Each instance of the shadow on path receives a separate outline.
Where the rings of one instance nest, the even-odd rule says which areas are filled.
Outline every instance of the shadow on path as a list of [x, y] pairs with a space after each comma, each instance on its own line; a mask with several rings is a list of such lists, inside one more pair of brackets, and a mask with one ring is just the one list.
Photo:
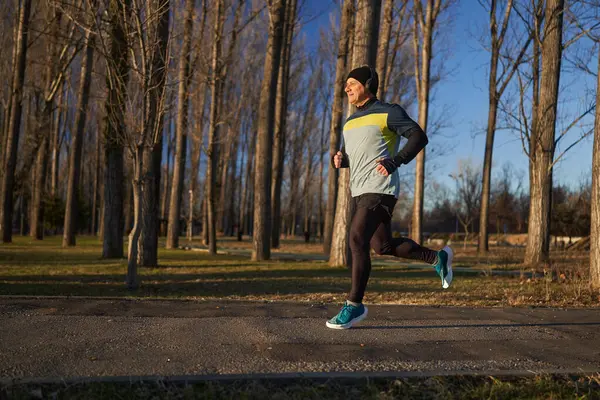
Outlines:
[[423, 325], [403, 326], [399, 325], [393, 326], [357, 326], [351, 329], [369, 329], [373, 330], [378, 329], [435, 329], [458, 328], [479, 328], [502, 327], [544, 327], [567, 326], [600, 326], [600, 322], [588, 322], [576, 323], [557, 322], [555, 323], [533, 323], [529, 324], [525, 323], [490, 324], [477, 324], [443, 325]]

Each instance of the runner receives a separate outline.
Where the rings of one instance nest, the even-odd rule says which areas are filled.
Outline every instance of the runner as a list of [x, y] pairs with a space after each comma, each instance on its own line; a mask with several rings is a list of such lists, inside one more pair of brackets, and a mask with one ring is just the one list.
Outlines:
[[[392, 255], [396, 257], [422, 261], [433, 266], [441, 279], [443, 288], [449, 288], [453, 276], [451, 266], [453, 255], [451, 248], [446, 246], [438, 252], [421, 246], [409, 238], [393, 238], [391, 232], [392, 213], [399, 194], [399, 177], [395, 170], [403, 164], [408, 164], [428, 143], [427, 136], [416, 122], [412, 120], [401, 106], [382, 102], [377, 99], [378, 75], [372, 67], [364, 66], [352, 70], [347, 77], [345, 89], [349, 102], [357, 107], [357, 111], [348, 118], [343, 129], [343, 146], [332, 158], [332, 166], [336, 168], [350, 168], [350, 188], [355, 210], [351, 223], [349, 239], [352, 257], [352, 289], [340, 312], [326, 323], [327, 327], [335, 329], [347, 329], [366, 317], [368, 311], [362, 302], [371, 270], [370, 247], [378, 254]], [[400, 150], [401, 136], [408, 140]]]

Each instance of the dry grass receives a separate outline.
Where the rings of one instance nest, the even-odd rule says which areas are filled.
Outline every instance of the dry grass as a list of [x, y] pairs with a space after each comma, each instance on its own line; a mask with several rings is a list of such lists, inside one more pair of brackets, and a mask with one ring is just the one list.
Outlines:
[[17, 385], [0, 389], [0, 399], [8, 398], [17, 400], [34, 398], [79, 399], [93, 400], [106, 399], [257, 399], [350, 400], [354, 399], [367, 400], [387, 400], [403, 398], [420, 399], [562, 399], [569, 398], [595, 400], [600, 399], [600, 386], [598, 376], [581, 376], [543, 375], [530, 377], [456, 376], [421, 378], [381, 379], [339, 379], [317, 380], [305, 379], [249, 380], [206, 382], [192, 384], [161, 381], [121, 383], [90, 383], [43, 385]]
[[[211, 256], [207, 253], [159, 249], [159, 268], [141, 268], [142, 287], [134, 292], [128, 291], [124, 284], [126, 265], [125, 260], [102, 260], [100, 243], [94, 238], [79, 238], [77, 248], [64, 249], [60, 248], [60, 238], [49, 238], [39, 243], [26, 238], [17, 237], [14, 244], [0, 246], [0, 295], [96, 296], [105, 297], [180, 298], [204, 300], [215, 299], [339, 302], [344, 299], [350, 287], [350, 274], [346, 268], [332, 268], [322, 261], [289, 261], [251, 262], [247, 256], [223, 255]], [[516, 262], [523, 254], [503, 249], [494, 249], [486, 264], [477, 263], [474, 250], [457, 249], [456, 266], [468, 267], [472, 272], [456, 271], [454, 282], [450, 290], [442, 290], [439, 279], [433, 270], [412, 268], [403, 263], [374, 267], [365, 300], [372, 304], [382, 303], [428, 305], [491, 306], [543, 306], [600, 307], [600, 295], [590, 290], [585, 262], [580, 257], [571, 260], [564, 258], [548, 267], [539, 277], [490, 275], [485, 269], [474, 271], [477, 266], [488, 265], [490, 269], [523, 269]], [[284, 241], [279, 252], [314, 253], [321, 248], [319, 244], [306, 245], [299, 241]], [[241, 244], [232, 240], [223, 240], [223, 248], [250, 246], [247, 241]]]

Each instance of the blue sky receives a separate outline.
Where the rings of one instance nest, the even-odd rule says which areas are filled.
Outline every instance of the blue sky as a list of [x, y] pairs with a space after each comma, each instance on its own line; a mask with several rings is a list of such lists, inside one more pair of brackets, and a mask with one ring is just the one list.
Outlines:
[[[449, 107], [452, 111], [448, 127], [444, 132], [444, 136], [452, 137], [450, 141], [455, 149], [454, 153], [444, 157], [438, 161], [447, 165], [448, 172], [456, 168], [458, 159], [471, 158], [476, 165], [482, 163], [485, 143], [484, 129], [486, 125], [488, 108], [487, 81], [487, 66], [489, 62], [489, 53], [482, 49], [476, 37], [487, 20], [487, 14], [477, 2], [464, 0], [457, 3], [452, 11], [451, 27], [446, 28], [445, 45], [449, 51], [446, 61], [452, 72], [436, 89], [430, 115], [437, 110]], [[555, 184], [577, 185], [583, 177], [590, 177], [592, 153], [592, 138], [589, 137], [570, 150], [556, 167], [554, 172]], [[595, 88], [595, 78], [580, 72], [566, 72], [561, 77], [561, 86], [564, 90], [561, 95], [559, 112], [566, 113], [566, 120], [571, 120], [569, 115], [579, 114], [583, 106], [581, 99], [586, 92], [593, 96]], [[494, 149], [494, 167], [497, 172], [505, 162], [511, 162], [515, 168], [525, 173], [525, 184], [527, 184], [527, 170], [528, 160], [523, 151], [519, 134], [507, 131], [497, 131]], [[308, 0], [303, 9], [304, 20], [311, 19], [308, 23], [303, 25], [302, 31], [306, 34], [309, 46], [316, 46], [320, 27], [329, 25], [329, 15], [337, 7], [332, 1], [322, 2], [315, 0]], [[564, 144], [558, 145], [557, 154], [580, 135], [582, 128], [574, 128], [565, 138]], [[437, 180], [449, 185], [453, 185], [446, 173], [435, 172]], [[597, 67], [596, 59], [589, 65], [594, 71]], [[416, 119], [417, 115], [414, 109], [409, 111]], [[593, 122], [593, 114], [585, 122]], [[567, 64], [563, 62], [563, 69], [568, 69]], [[556, 127], [562, 127], [560, 121]]]

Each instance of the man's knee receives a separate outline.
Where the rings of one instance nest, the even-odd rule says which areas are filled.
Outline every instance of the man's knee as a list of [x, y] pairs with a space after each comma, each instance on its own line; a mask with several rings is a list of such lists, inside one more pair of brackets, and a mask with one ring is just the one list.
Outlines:
[[377, 242], [371, 243], [371, 246], [375, 253], [379, 255], [393, 255], [392, 248], [391, 244], [387, 241], [385, 242]]
[[359, 232], [353, 231], [351, 231], [349, 237], [350, 247], [352, 251], [359, 251], [364, 250], [366, 246], [366, 242], [364, 236], [364, 235]]

